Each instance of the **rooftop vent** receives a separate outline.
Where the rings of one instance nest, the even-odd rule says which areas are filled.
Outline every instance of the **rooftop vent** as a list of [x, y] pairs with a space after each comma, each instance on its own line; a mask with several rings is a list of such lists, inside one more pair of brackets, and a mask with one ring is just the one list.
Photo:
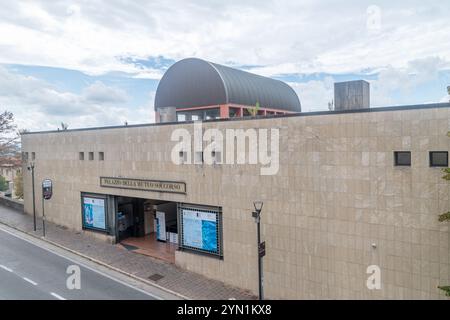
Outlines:
[[370, 108], [370, 85], [367, 81], [361, 80], [357, 80], [355, 81], [339, 82], [334, 84], [334, 97], [335, 109], [336, 111], [361, 109]]

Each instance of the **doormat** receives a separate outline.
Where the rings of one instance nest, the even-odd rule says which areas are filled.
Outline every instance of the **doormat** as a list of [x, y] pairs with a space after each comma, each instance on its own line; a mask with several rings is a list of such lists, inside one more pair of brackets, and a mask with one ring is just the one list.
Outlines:
[[123, 244], [121, 244], [124, 248], [130, 251], [138, 250], [139, 248], [135, 246], [131, 245]]
[[151, 280], [156, 282], [157, 281], [162, 279], [163, 278], [165, 277], [159, 274], [154, 274], [148, 277]]

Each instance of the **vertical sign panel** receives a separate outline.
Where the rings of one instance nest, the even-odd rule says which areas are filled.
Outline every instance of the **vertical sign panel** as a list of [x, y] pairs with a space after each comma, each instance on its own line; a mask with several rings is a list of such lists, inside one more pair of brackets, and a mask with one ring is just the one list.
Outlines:
[[165, 216], [165, 212], [157, 211], [156, 214], [156, 220], [157, 218], [156, 230], [157, 240], [166, 242], [165, 241], [167, 240], [166, 231]]

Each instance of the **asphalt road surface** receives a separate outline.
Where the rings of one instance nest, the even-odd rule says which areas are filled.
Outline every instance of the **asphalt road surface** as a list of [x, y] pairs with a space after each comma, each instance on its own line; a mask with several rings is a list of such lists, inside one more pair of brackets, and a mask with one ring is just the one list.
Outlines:
[[[30, 299], [49, 300], [68, 300], [75, 299], [90, 300], [94, 299], [123, 300], [133, 299], [138, 300], [147, 300], [160, 299], [156, 296], [103, 273], [95, 271], [90, 267], [78, 264], [67, 258], [49, 251], [35, 244], [31, 243], [4, 230], [0, 229], [0, 299], [15, 299], [26, 300]], [[78, 265], [80, 269], [80, 279], [81, 289], [68, 289], [66, 284], [68, 277], [72, 275], [67, 273], [67, 268], [74, 265]]]

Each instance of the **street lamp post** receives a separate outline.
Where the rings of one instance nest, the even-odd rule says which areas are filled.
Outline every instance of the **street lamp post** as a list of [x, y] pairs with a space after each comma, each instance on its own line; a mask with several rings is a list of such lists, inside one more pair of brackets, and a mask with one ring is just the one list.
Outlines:
[[255, 201], [254, 204], [255, 211], [253, 212], [252, 213], [252, 217], [255, 218], [255, 221], [257, 225], [257, 237], [258, 259], [258, 268], [259, 290], [259, 300], [263, 300], [264, 298], [264, 288], [263, 283], [264, 285], [263, 279], [264, 281], [263, 274], [263, 261], [262, 259], [265, 255], [265, 242], [261, 243], [260, 220], [260, 216], [263, 205], [263, 201]]
[[36, 217], [35, 198], [35, 179], [34, 170], [35, 166], [34, 162], [31, 162], [27, 169], [30, 171], [31, 171], [32, 177], [32, 188], [33, 206], [33, 217], [34, 227], [34, 231], [36, 231]]

